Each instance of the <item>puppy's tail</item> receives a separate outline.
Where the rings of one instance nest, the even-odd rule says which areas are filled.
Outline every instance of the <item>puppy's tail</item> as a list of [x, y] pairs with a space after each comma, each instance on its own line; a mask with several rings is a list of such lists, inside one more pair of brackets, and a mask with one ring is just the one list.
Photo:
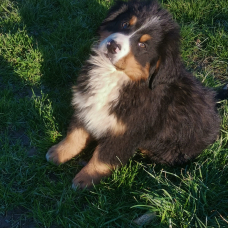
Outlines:
[[217, 101], [222, 100], [228, 99], [228, 84], [226, 84], [223, 88], [218, 91], [217, 92], [216, 97], [215, 97]]

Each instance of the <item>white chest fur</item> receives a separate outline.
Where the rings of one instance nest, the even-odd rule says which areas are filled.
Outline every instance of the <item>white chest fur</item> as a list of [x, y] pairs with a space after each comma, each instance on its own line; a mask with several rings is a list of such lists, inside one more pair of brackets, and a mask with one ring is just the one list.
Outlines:
[[90, 93], [84, 94], [77, 90], [74, 94], [73, 101], [73, 105], [77, 106], [77, 110], [80, 110], [77, 114], [78, 118], [83, 122], [85, 127], [91, 134], [97, 138], [101, 137], [103, 135], [108, 131], [112, 131], [114, 134], [118, 134], [124, 132], [126, 127], [114, 114], [110, 114], [110, 104], [115, 105], [118, 100], [120, 89], [130, 80], [128, 76], [121, 71], [117, 71], [113, 65], [109, 61], [109, 60], [102, 56], [98, 56], [94, 57], [91, 57], [90, 62], [94, 64], [94, 68], [89, 71], [89, 80], [88, 85], [90, 89]]

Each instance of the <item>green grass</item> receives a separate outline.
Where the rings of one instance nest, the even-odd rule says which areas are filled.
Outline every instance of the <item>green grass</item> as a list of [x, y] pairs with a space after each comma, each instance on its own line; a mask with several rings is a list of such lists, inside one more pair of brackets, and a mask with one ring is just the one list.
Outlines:
[[[71, 190], [71, 182], [74, 176], [82, 167], [78, 158], [58, 167], [46, 162], [45, 155], [49, 147], [64, 138], [72, 111], [70, 104], [72, 86], [84, 61], [88, 58], [90, 47], [95, 39], [96, 30], [112, 2], [107, 0], [16, 0], [0, 0], [0, 7], [0, 227], [129, 227], [140, 227], [133, 222], [137, 218], [146, 213], [151, 212], [157, 214], [151, 223], [140, 226], [144, 227], [228, 227], [228, 101], [222, 101], [219, 110], [222, 120], [220, 137], [193, 162], [181, 167], [172, 168], [153, 164], [137, 155], [124, 167], [115, 171], [111, 177], [104, 180], [92, 190], [76, 191]], [[181, 26], [182, 42], [182, 54], [186, 67], [206, 85], [216, 89], [228, 81], [228, 0], [163, 0], [163, 5], [170, 11]]]

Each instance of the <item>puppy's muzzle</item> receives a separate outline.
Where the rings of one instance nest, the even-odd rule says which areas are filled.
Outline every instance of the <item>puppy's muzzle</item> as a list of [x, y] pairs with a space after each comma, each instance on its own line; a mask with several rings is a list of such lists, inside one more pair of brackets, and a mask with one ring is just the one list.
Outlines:
[[121, 51], [121, 45], [119, 44], [114, 40], [111, 40], [107, 42], [107, 46], [108, 54], [116, 54]]
[[101, 42], [99, 45], [98, 49], [104, 56], [108, 58], [113, 65], [117, 62], [122, 58], [128, 54], [130, 50], [130, 43], [129, 36], [119, 33], [114, 33], [102, 41]]

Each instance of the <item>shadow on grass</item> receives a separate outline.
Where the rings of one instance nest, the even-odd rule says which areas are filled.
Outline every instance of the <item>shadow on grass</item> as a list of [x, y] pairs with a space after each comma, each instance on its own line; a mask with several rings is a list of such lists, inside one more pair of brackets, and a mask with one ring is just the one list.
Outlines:
[[[94, 0], [80, 1], [18, 1], [14, 2], [18, 9], [19, 15], [18, 23], [10, 19], [1, 24], [0, 33], [7, 34], [3, 44], [0, 59], [0, 113], [1, 117], [0, 126], [0, 147], [2, 152], [1, 156], [9, 156], [8, 161], [12, 153], [13, 159], [23, 160], [22, 154], [13, 155], [14, 152], [18, 147], [34, 160], [24, 161], [25, 163], [29, 162], [46, 165], [45, 154], [48, 148], [56, 142], [60, 140], [60, 134], [65, 135], [69, 121], [72, 115], [71, 100], [71, 87], [75, 82], [80, 69], [83, 63], [89, 54], [91, 44], [95, 39], [96, 30], [104, 16], [106, 9], [103, 5]], [[15, 180], [12, 189], [8, 187], [13, 180], [11, 176], [15, 170], [20, 170], [21, 162], [18, 162], [13, 169], [14, 171], [7, 170], [7, 164], [3, 166], [4, 181], [0, 186], [0, 196], [7, 190], [11, 200], [7, 197], [0, 200], [1, 204], [5, 207], [6, 211], [4, 216], [0, 216], [0, 223], [2, 228], [12, 227], [14, 224], [28, 213], [28, 202], [13, 199], [13, 191], [22, 188], [23, 184], [19, 180]], [[30, 226], [35, 227], [33, 220], [21, 220], [21, 227]], [[56, 177], [53, 178], [53, 172], [46, 173], [50, 181], [55, 181]], [[9, 6], [6, 11], [12, 10]]]
[[[19, 42], [20, 50], [14, 55], [16, 59], [8, 57], [9, 61], [2, 55], [0, 62], [2, 68], [3, 76], [0, 82], [2, 88], [8, 86], [18, 99], [25, 97], [36, 99], [34, 97], [45, 97], [50, 101], [55, 122], [60, 132], [65, 132], [70, 118], [72, 114], [71, 101], [71, 87], [75, 82], [80, 69], [83, 63], [89, 54], [91, 44], [95, 40], [94, 36], [106, 10], [106, 8], [95, 0], [85, 1], [31, 1], [17, 1], [17, 7], [22, 20], [18, 23], [7, 21], [1, 28], [3, 34], [10, 34], [10, 36], [18, 38], [17, 34], [23, 32], [27, 37], [24, 42], [28, 41], [32, 43], [28, 46]], [[34, 67], [33, 62], [35, 62], [37, 57], [39, 62]], [[30, 70], [31, 66], [38, 69], [38, 73], [36, 69]], [[17, 49], [15, 42], [13, 49]], [[28, 48], [34, 49], [32, 53]]]

